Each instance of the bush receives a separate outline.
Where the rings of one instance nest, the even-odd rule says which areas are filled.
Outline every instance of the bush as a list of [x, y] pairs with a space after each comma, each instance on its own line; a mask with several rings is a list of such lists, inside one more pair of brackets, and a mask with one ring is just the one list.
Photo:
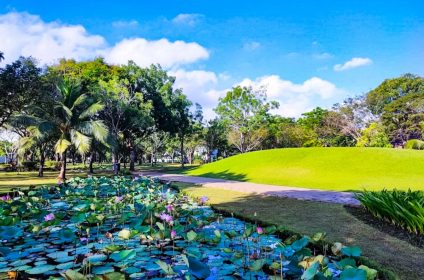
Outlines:
[[394, 190], [392, 191], [385, 190], [381, 191], [365, 191], [356, 195], [357, 198], [366, 209], [378, 218], [392, 223], [414, 233], [424, 235], [424, 192], [420, 191], [402, 191]]
[[22, 165], [24, 169], [25, 170], [29, 171], [33, 171], [37, 169], [37, 167], [38, 163], [35, 161], [24, 161], [23, 160]]
[[316, 139], [312, 139], [314, 140], [309, 140], [304, 143], [303, 143], [302, 147], [321, 147], [323, 146], [322, 142]]
[[45, 161], [45, 165], [44, 165], [46, 169], [56, 170], [56, 171], [60, 170], [60, 165], [61, 163], [57, 161]]
[[405, 148], [408, 149], [420, 150], [424, 150], [424, 141], [416, 139], [412, 139], [408, 141], [407, 141], [405, 145]]

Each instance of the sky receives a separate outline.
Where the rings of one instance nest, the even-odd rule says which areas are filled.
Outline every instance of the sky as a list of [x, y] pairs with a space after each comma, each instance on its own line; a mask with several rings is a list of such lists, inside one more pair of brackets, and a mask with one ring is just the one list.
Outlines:
[[219, 100], [228, 90], [237, 85], [250, 86], [254, 89], [267, 88], [268, 99], [278, 101], [281, 107], [275, 112], [288, 117], [297, 117], [317, 106], [328, 108], [346, 98], [363, 94], [374, 88], [385, 79], [399, 76], [405, 73], [413, 73], [424, 77], [424, 1], [361, 1], [288, 1], [190, 0], [158, 1], [130, 0], [116, 1], [108, 0], [98, 1], [2, 0], [0, 6], [0, 51], [4, 51], [5, 59], [0, 66], [10, 62], [21, 56], [32, 56], [38, 59], [41, 65], [53, 63], [64, 57], [85, 60], [101, 56], [109, 63], [122, 64], [132, 59], [142, 67], [158, 62], [176, 78], [176, 87], [182, 88], [191, 100], [202, 105], [207, 119], [214, 116], [213, 109]]

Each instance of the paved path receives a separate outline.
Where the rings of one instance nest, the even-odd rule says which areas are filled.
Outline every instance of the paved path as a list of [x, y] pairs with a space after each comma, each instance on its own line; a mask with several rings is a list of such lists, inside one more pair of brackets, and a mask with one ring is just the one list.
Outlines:
[[293, 198], [303, 200], [310, 200], [353, 205], [360, 205], [359, 201], [355, 199], [353, 193], [347, 192], [326, 191], [322, 190], [272, 185], [236, 181], [220, 179], [202, 177], [173, 174], [167, 174], [163, 173], [146, 171], [138, 173], [140, 175], [154, 177], [156, 177], [161, 180], [168, 181], [180, 182], [198, 184], [205, 187], [227, 189], [246, 193]]

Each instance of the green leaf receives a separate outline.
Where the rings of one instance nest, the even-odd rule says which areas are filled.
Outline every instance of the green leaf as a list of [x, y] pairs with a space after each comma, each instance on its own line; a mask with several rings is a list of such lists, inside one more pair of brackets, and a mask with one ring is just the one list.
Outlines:
[[291, 244], [291, 247], [294, 249], [292, 250], [298, 251], [302, 249], [306, 246], [308, 245], [309, 241], [309, 237], [308, 237], [305, 236], [298, 240], [297, 240]]
[[109, 273], [108, 273], [104, 275], [103, 274], [103, 279], [108, 280], [125, 280], [126, 278], [125, 279], [125, 274], [118, 272], [111, 272]]
[[318, 271], [318, 270], [320, 266], [318, 262], [314, 262], [309, 268], [305, 270], [301, 277], [302, 280], [310, 280], [314, 279], [315, 275], [317, 275]]
[[261, 270], [266, 261], [265, 259], [258, 259], [257, 261], [256, 259], [250, 267], [250, 270], [254, 271], [258, 271]]
[[367, 280], [373, 280], [377, 278], [378, 271], [374, 269], [372, 269], [364, 265], [360, 265], [358, 268], [363, 270], [366, 271], [367, 276]]
[[53, 265], [40, 265], [42, 266], [37, 266], [33, 268], [26, 270], [25, 272], [29, 274], [42, 274], [53, 270], [57, 267]]
[[367, 274], [365, 270], [353, 268], [347, 268], [346, 270], [342, 271], [342, 272], [340, 276], [340, 280], [367, 280]]
[[160, 268], [164, 271], [166, 275], [172, 275], [176, 274], [173, 270], [171, 266], [168, 264], [160, 260], [157, 260], [155, 263], [160, 266]]
[[210, 271], [209, 267], [205, 264], [201, 262], [195, 258], [189, 256], [188, 258], [189, 264], [189, 269], [190, 273], [194, 275], [196, 278], [201, 279], [205, 279], [210, 276]]
[[128, 259], [134, 258], [136, 255], [136, 254], [135, 250], [122, 250], [124, 251], [115, 252], [110, 255], [110, 258], [117, 262]]
[[87, 280], [88, 278], [82, 274], [74, 270], [67, 270], [62, 276], [68, 280]]
[[356, 246], [352, 247], [344, 247], [341, 249], [341, 253], [346, 256], [353, 257], [360, 257], [362, 252], [360, 248]]
[[197, 233], [192, 230], [188, 232], [187, 235], [187, 240], [190, 242], [196, 239], [197, 237]]

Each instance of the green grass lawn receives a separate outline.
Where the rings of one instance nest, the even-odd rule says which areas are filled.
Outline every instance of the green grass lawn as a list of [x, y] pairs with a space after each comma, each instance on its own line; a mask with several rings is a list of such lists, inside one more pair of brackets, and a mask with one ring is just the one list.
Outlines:
[[[228, 190], [208, 188], [186, 184], [177, 184], [186, 193], [193, 197], [209, 196], [209, 202], [214, 208], [243, 217], [250, 219], [256, 219], [261, 222], [284, 226], [288, 229], [303, 234], [312, 235], [317, 232], [326, 232], [328, 241], [334, 242], [339, 241], [346, 245], [356, 245], [362, 248], [364, 256], [379, 263], [383, 267], [392, 271], [402, 279], [424, 279], [424, 249], [413, 246], [407, 242], [396, 238], [378, 230], [372, 226], [361, 221], [349, 213], [342, 205], [308, 201], [301, 201], [293, 199], [247, 194]], [[257, 217], [253, 216], [256, 211]]]
[[277, 185], [295, 186], [331, 190], [376, 190], [388, 188], [424, 190], [424, 151], [381, 148], [289, 148], [285, 149], [277, 149], [252, 152], [227, 158], [223, 160], [197, 167], [190, 167], [183, 170], [173, 167], [165, 169], [169, 172], [175, 172], [190, 175], [237, 180]]
[[[52, 185], [57, 184], [58, 180], [57, 178], [59, 173], [58, 171], [44, 171], [44, 177], [38, 177], [38, 172], [34, 171], [32, 172], [0, 172], [0, 194], [10, 191], [10, 189], [18, 187], [24, 189], [30, 186], [48, 185]], [[79, 170], [76, 169], [72, 170], [67, 170], [67, 178], [77, 177], [87, 177], [88, 175], [86, 170]], [[99, 170], [95, 170], [95, 176], [107, 176], [111, 174], [111, 171]]]

